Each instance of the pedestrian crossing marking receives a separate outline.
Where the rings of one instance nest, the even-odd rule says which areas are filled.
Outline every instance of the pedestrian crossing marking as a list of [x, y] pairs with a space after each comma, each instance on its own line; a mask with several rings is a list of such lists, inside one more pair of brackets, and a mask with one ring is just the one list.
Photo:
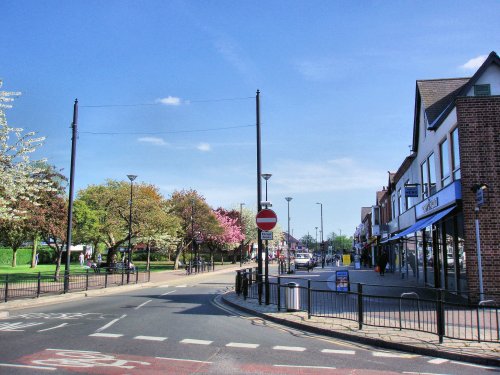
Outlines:
[[12, 323], [1, 323], [0, 326], [0, 331], [16, 332], [23, 331], [24, 331], [24, 328], [28, 328], [29, 327], [38, 325], [42, 325], [44, 323], [34, 323], [18, 322], [14, 322]]

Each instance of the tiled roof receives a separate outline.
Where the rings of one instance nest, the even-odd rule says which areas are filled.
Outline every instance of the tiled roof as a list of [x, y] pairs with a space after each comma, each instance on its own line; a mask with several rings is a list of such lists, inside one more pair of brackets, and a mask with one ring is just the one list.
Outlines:
[[464, 85], [469, 82], [470, 78], [455, 78], [453, 79], [419, 80], [417, 84], [424, 108], [429, 126], [433, 124], [445, 110], [448, 106], [453, 104], [456, 97]]

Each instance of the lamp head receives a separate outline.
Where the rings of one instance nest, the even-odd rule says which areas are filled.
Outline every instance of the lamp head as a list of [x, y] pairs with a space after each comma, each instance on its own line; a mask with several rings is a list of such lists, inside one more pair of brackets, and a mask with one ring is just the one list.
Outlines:
[[288, 203], [289, 202], [294, 198], [290, 197], [285, 197], [285, 199]]
[[262, 175], [261, 173], [261, 177], [265, 179], [266, 181], [270, 179], [272, 175], [272, 174], [267, 173], [263, 173]]
[[130, 181], [134, 181], [137, 177], [137, 175], [127, 175], [127, 176]]
[[473, 192], [477, 192], [479, 190], [484, 190], [488, 188], [488, 185], [485, 183], [477, 183], [479, 184], [474, 184], [471, 189]]

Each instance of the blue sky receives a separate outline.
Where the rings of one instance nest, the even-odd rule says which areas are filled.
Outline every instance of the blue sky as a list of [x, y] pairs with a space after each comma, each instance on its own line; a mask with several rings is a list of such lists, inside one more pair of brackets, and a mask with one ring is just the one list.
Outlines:
[[79, 189], [111, 179], [126, 180], [126, 174], [138, 174], [138, 181], [156, 184], [167, 198], [175, 189], [194, 188], [214, 207], [238, 208], [240, 202], [256, 209], [256, 173], [255, 90], [261, 90], [262, 172], [273, 173], [268, 185], [268, 196], [284, 230], [287, 225], [286, 195], [294, 198], [290, 203], [291, 228], [295, 237], [314, 232], [320, 225], [320, 207], [314, 203], [322, 201], [325, 236], [333, 231], [351, 236], [360, 221], [360, 207], [375, 204], [375, 192], [387, 184], [387, 171], [395, 171], [408, 154], [412, 136], [415, 80], [471, 76], [483, 57], [500, 46], [500, 1], [112, 1], [2, 0], [0, 6], [2, 25], [0, 72], [4, 90], [24, 93], [6, 114], [10, 125], [36, 131], [48, 139], [37, 154], [69, 174], [73, 101], [77, 97], [80, 105], [75, 187]]

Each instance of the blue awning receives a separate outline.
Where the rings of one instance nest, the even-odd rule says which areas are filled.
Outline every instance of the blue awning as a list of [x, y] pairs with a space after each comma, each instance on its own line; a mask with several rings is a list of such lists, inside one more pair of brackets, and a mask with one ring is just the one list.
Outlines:
[[456, 206], [453, 206], [446, 209], [435, 214], [425, 218], [418, 221], [414, 224], [403, 231], [399, 233], [393, 237], [388, 240], [392, 241], [405, 236], [409, 234], [414, 233], [433, 224], [441, 219], [447, 215], [453, 210], [454, 210]]

